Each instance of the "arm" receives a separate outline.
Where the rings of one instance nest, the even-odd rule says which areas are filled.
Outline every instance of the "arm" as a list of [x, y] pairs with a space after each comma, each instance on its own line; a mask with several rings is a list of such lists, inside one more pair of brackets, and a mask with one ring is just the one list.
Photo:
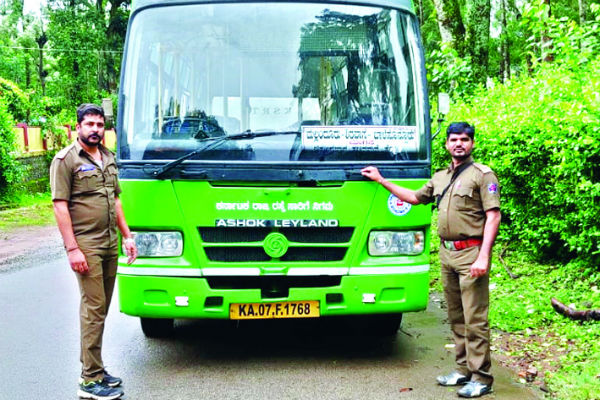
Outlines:
[[83, 274], [87, 273], [89, 269], [85, 256], [79, 248], [73, 231], [72, 222], [68, 207], [68, 201], [64, 200], [55, 200], [53, 203], [53, 208], [58, 227], [67, 251], [68, 260], [73, 271]]
[[422, 203], [416, 198], [415, 191], [401, 187], [388, 181], [382, 177], [379, 171], [376, 167], [369, 166], [362, 169], [361, 172], [362, 175], [372, 180], [377, 182], [401, 200], [409, 203], [415, 205]]
[[118, 197], [115, 197], [115, 205], [117, 220], [117, 225], [119, 229], [124, 240], [125, 247], [128, 257], [128, 264], [133, 263], [137, 257], [137, 248], [134, 241], [133, 241], [131, 233], [125, 219], [121, 201]]
[[499, 209], [496, 208], [486, 211], [486, 221], [484, 226], [483, 241], [478, 257], [471, 267], [471, 277], [477, 277], [482, 276], [488, 272], [492, 248], [496, 238], [501, 218], [501, 214]]

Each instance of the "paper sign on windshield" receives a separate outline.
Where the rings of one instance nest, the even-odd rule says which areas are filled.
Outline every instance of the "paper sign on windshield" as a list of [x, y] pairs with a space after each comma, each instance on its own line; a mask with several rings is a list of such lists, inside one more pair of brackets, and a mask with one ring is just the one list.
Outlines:
[[302, 126], [302, 144], [305, 149], [311, 149], [318, 150], [322, 149], [345, 150], [372, 151], [388, 151], [395, 153], [417, 151], [419, 144], [416, 126]]

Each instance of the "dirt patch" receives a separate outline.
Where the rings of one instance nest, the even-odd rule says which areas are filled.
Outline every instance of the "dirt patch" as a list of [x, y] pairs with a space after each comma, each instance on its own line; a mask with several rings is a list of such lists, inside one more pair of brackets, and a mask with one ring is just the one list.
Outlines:
[[39, 255], [52, 256], [58, 255], [64, 251], [62, 239], [60, 233], [55, 225], [48, 225], [46, 226], [38, 226], [22, 227], [0, 232], [0, 273], [7, 272], [27, 267], [32, 265], [34, 259], [39, 259]]
[[495, 359], [502, 365], [511, 369], [518, 375], [522, 383], [528, 383], [538, 387], [545, 392], [549, 392], [545, 380], [546, 372], [556, 372], [561, 366], [560, 359], [572, 349], [574, 342], [563, 338], [557, 337], [555, 333], [544, 330], [533, 331], [529, 329], [521, 333], [510, 333], [499, 331], [494, 331], [492, 342], [492, 348]]

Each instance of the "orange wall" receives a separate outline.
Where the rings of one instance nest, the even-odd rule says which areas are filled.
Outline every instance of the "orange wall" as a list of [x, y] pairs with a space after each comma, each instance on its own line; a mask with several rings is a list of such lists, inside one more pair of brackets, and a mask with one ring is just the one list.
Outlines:
[[[42, 131], [40, 127], [24, 126], [20, 125], [14, 128], [16, 140], [20, 153], [25, 154], [37, 153], [46, 151], [46, 149], [53, 149], [53, 143], [48, 140], [45, 146], [42, 136]], [[103, 144], [113, 151], [116, 147], [116, 135], [114, 130], [106, 130]], [[73, 129], [71, 132], [71, 141], [77, 140], [77, 132]], [[68, 135], [69, 129], [68, 127], [58, 127]], [[27, 132], [27, 145], [26, 147], [25, 133]]]

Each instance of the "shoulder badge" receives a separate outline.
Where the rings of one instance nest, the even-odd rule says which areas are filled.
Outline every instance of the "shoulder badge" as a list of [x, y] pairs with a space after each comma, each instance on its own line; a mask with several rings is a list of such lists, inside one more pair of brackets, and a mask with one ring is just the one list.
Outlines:
[[495, 183], [490, 183], [487, 185], [487, 189], [490, 194], [497, 194], [498, 192], [498, 185]]
[[489, 173], [494, 171], [489, 167], [485, 165], [478, 163], [473, 163], [474, 168], [475, 167], [483, 173]]
[[55, 156], [56, 160], [57, 159], [63, 160], [71, 149], [73, 148], [74, 144], [74, 143], [64, 148], [58, 152]]

